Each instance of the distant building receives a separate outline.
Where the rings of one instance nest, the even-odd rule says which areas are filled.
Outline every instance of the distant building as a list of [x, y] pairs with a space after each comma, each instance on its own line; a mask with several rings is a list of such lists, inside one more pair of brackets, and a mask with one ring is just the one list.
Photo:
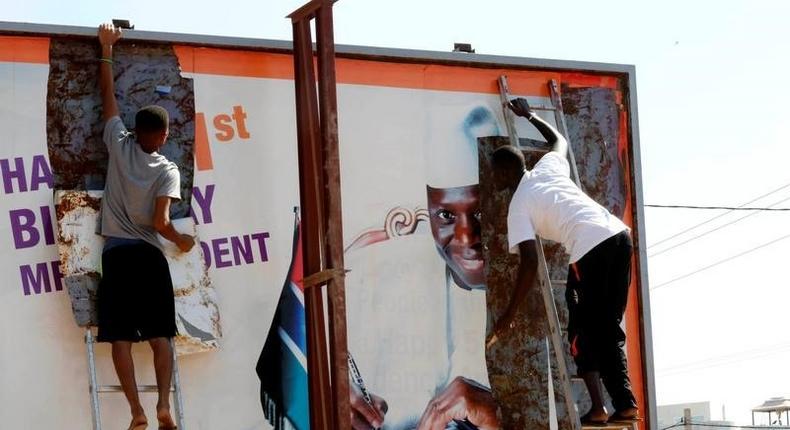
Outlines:
[[764, 402], [763, 404], [752, 409], [752, 425], [779, 426], [786, 426], [790, 425], [790, 398], [774, 397]]
[[[658, 430], [669, 428], [674, 425], [678, 425], [677, 429], [683, 429], [682, 425], [685, 409], [691, 409], [691, 423], [703, 423], [707, 425], [703, 428], [702, 426], [692, 427], [696, 430], [737, 430], [737, 427], [732, 427], [735, 423], [727, 421], [723, 405], [716, 405], [716, 410], [721, 410], [721, 414], [716, 416], [719, 420], [713, 420], [712, 411], [712, 405], [710, 401], [687, 403], [664, 405], [658, 405]], [[720, 424], [723, 427], [715, 427]]]
[[685, 403], [665, 405], [658, 405], [658, 429], [663, 429], [682, 422], [685, 409], [691, 409], [692, 422], [707, 422], [711, 420], [711, 402], [707, 401], [705, 402]]

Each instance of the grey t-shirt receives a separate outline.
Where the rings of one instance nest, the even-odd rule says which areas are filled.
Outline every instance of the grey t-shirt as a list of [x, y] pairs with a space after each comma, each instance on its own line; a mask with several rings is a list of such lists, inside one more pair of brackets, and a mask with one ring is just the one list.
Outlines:
[[180, 178], [178, 167], [162, 155], [156, 152], [149, 154], [144, 151], [128, 131], [119, 117], [115, 116], [106, 121], [103, 138], [109, 153], [109, 160], [104, 193], [101, 205], [101, 219], [100, 232], [102, 236], [132, 239], [141, 239], [161, 249], [153, 223], [155, 198], [165, 196], [180, 200]]

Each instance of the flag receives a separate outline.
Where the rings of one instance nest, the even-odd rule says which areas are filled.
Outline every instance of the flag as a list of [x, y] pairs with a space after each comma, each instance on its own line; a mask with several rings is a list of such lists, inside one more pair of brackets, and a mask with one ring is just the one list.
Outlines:
[[306, 316], [304, 300], [303, 271], [300, 222], [297, 215], [294, 225], [292, 260], [280, 297], [269, 332], [256, 367], [256, 372], [261, 381], [261, 402], [265, 417], [276, 430], [309, 430], [309, 402], [308, 397]]

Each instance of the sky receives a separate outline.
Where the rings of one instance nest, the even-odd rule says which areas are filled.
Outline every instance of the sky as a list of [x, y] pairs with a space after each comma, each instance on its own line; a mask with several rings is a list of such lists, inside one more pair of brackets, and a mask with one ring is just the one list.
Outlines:
[[[644, 202], [651, 204], [738, 206], [768, 193], [750, 205], [790, 208], [790, 181], [787, 106], [790, 90], [787, 84], [790, 2], [765, 0], [702, 2], [667, 0], [659, 2], [599, 0], [514, 1], [412, 0], [388, 1], [342, 0], [335, 5], [336, 43], [443, 51], [451, 50], [454, 42], [470, 42], [480, 54], [635, 64]], [[790, 396], [790, 332], [787, 328], [790, 309], [790, 283], [783, 273], [790, 247], [790, 212], [731, 212], [707, 210], [645, 208], [652, 324], [658, 405], [707, 400], [726, 407], [726, 419], [749, 424], [751, 408], [774, 396]], [[114, 18], [128, 18], [140, 30], [291, 40], [291, 28], [285, 17], [305, 0], [237, 0], [231, 3], [198, 1], [105, 1], [3, 0], [1, 20], [89, 26]], [[666, 242], [656, 243], [719, 214], [723, 216]], [[671, 280], [753, 249], [749, 253], [677, 281]], [[720, 407], [711, 417], [721, 419]]]

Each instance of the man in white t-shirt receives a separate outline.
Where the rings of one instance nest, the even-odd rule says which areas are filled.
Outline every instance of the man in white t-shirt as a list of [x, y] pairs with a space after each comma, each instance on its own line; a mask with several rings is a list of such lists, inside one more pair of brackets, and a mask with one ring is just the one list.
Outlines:
[[569, 332], [572, 353], [592, 399], [592, 409], [582, 418], [583, 422], [601, 424], [610, 419], [604, 406], [601, 380], [612, 398], [615, 411], [612, 420], [637, 419], [638, 412], [632, 391], [624, 351], [625, 334], [620, 326], [626, 305], [630, 278], [632, 244], [628, 227], [611, 213], [580, 190], [570, 178], [570, 168], [565, 156], [568, 149], [567, 141], [550, 125], [531, 111], [525, 99], [520, 98], [512, 101], [509, 106], [516, 114], [529, 120], [552, 145], [552, 150], [541, 158], [531, 171], [526, 170], [523, 154], [518, 149], [508, 146], [497, 149], [491, 157], [497, 188], [514, 190], [508, 213], [508, 243], [511, 252], [520, 254], [518, 278], [507, 310], [495, 326], [494, 335], [507, 329], [515, 317], [516, 310], [526, 295], [527, 289], [534, 285], [537, 262], [535, 239], [536, 235], [562, 244], [570, 255], [568, 291], [570, 317]]

